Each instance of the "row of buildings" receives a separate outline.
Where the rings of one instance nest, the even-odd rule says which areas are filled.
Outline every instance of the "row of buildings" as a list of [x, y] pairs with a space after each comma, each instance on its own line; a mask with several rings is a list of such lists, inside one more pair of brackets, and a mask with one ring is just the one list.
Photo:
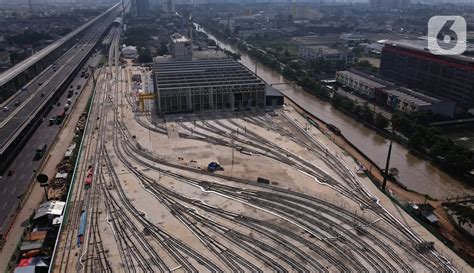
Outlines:
[[323, 45], [299, 45], [299, 56], [302, 61], [309, 62], [315, 60], [322, 60], [330, 65], [331, 69], [334, 69], [341, 66], [346, 67], [353, 65], [356, 61], [356, 57], [352, 50], [346, 49], [331, 48], [331, 47]]
[[374, 75], [355, 70], [339, 71], [336, 74], [336, 81], [349, 89], [366, 98], [370, 99], [395, 111], [411, 113], [419, 111], [430, 111], [441, 116], [450, 117], [454, 115], [456, 103], [452, 101], [442, 98], [437, 98], [423, 93], [418, 90], [417, 91], [410, 89], [380, 78], [378, 75]]
[[336, 80], [340, 83], [368, 98], [380, 101], [380, 94], [382, 90], [385, 95], [381, 100], [393, 109], [410, 112], [418, 110], [428, 110], [446, 116], [450, 113], [453, 103], [455, 104], [455, 112], [459, 113], [468, 112], [474, 114], [474, 59], [472, 46], [468, 46], [467, 51], [462, 55], [435, 55], [430, 52], [427, 45], [427, 38], [390, 41], [385, 41], [382, 50], [379, 75], [370, 75], [354, 70], [337, 72]]
[[422, 90], [433, 96], [442, 97], [456, 102], [459, 112], [467, 111], [474, 112], [474, 58], [466, 55], [452, 56], [434, 55], [429, 52], [426, 40], [419, 40], [411, 40], [389, 41], [385, 43], [382, 53], [380, 68], [380, 75], [402, 84], [410, 88]]

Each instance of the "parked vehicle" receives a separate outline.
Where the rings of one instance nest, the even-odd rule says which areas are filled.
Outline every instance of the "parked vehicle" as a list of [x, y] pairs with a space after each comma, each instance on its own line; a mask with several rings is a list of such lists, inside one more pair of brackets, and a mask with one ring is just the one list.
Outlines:
[[220, 170], [218, 171], [222, 171], [225, 169], [222, 166], [215, 162], [210, 162], [208, 165], [207, 171], [208, 170], [210, 172], [214, 172]]

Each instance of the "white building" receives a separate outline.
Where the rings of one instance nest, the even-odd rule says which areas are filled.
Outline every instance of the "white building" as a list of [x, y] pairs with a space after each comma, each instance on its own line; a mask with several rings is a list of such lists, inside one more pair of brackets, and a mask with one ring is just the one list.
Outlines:
[[387, 105], [394, 110], [409, 113], [420, 111], [431, 111], [432, 113], [447, 117], [452, 117], [454, 113], [455, 107], [455, 102], [444, 101], [406, 88], [398, 87], [384, 90], [388, 95], [387, 101]]
[[344, 33], [340, 35], [340, 39], [347, 45], [353, 45], [361, 43], [365, 41], [366, 40], [366, 36], [361, 34], [355, 33]]
[[192, 41], [185, 36], [178, 33], [176, 33], [170, 36], [172, 41], [171, 46], [171, 55], [172, 55], [174, 59], [181, 60], [191, 60], [192, 58]]
[[299, 55], [301, 59], [307, 62], [314, 60], [321, 59], [325, 61], [330, 63], [332, 67], [336, 67], [338, 62], [342, 62], [345, 66], [345, 67], [353, 65], [355, 62], [355, 56], [350, 52], [337, 49], [331, 48], [327, 46], [320, 45], [316, 46], [303, 46], [303, 45], [299, 47]]
[[138, 52], [136, 47], [134, 46], [126, 46], [121, 49], [122, 54], [123, 58], [128, 59], [137, 59], [138, 57]]
[[379, 103], [385, 104], [394, 111], [399, 111], [409, 113], [420, 111], [431, 111], [432, 113], [447, 117], [452, 117], [455, 109], [455, 102], [438, 99], [410, 89], [401, 87], [393, 83], [384, 80], [375, 75], [365, 73], [353, 70], [354, 71], [340, 71], [336, 72], [336, 81], [366, 98], [373, 99]]
[[375, 90], [384, 88], [387, 86], [375, 80], [375, 76], [372, 75], [373, 79], [360, 75], [355, 73], [351, 71], [336, 71], [336, 81], [341, 84], [368, 98], [374, 98]]

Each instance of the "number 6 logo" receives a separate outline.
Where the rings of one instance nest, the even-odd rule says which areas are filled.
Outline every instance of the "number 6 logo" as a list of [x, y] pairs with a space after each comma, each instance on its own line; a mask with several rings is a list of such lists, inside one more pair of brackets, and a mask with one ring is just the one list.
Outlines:
[[431, 53], [435, 55], [461, 55], [466, 49], [466, 37], [467, 25], [465, 19], [461, 16], [432, 16], [428, 23], [428, 48]]

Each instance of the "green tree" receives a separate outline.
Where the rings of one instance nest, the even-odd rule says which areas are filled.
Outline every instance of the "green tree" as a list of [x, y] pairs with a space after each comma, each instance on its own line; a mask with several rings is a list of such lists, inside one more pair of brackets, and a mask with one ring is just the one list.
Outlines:
[[151, 53], [149, 49], [145, 48], [141, 48], [140, 50], [139, 48], [139, 54], [138, 61], [141, 63], [149, 63], [153, 61], [153, 56], [152, 58]]
[[423, 130], [418, 127], [414, 127], [416, 128], [412, 135], [410, 136], [409, 141], [409, 145], [421, 151], [424, 150], [425, 144], [425, 135]]
[[365, 104], [362, 108], [361, 116], [360, 117], [365, 121], [368, 123], [373, 124], [374, 120], [374, 112], [366, 105]]
[[342, 107], [349, 112], [353, 112], [354, 111], [355, 103], [354, 101], [348, 98], [346, 98], [344, 97], [343, 103]]
[[429, 148], [429, 152], [431, 156], [435, 158], [438, 157], [444, 157], [448, 150], [455, 144], [447, 138], [443, 137], [437, 137], [437, 138]]
[[343, 103], [343, 97], [340, 95], [336, 93], [332, 95], [331, 103], [332, 105], [337, 108], [342, 107]]
[[384, 116], [380, 113], [376, 113], [374, 123], [375, 127], [379, 129], [383, 129], [389, 126], [389, 120]]
[[159, 55], [161, 56], [169, 54], [169, 52], [167, 44], [165, 41], [161, 41], [160, 44], [160, 46], [158, 54]]

